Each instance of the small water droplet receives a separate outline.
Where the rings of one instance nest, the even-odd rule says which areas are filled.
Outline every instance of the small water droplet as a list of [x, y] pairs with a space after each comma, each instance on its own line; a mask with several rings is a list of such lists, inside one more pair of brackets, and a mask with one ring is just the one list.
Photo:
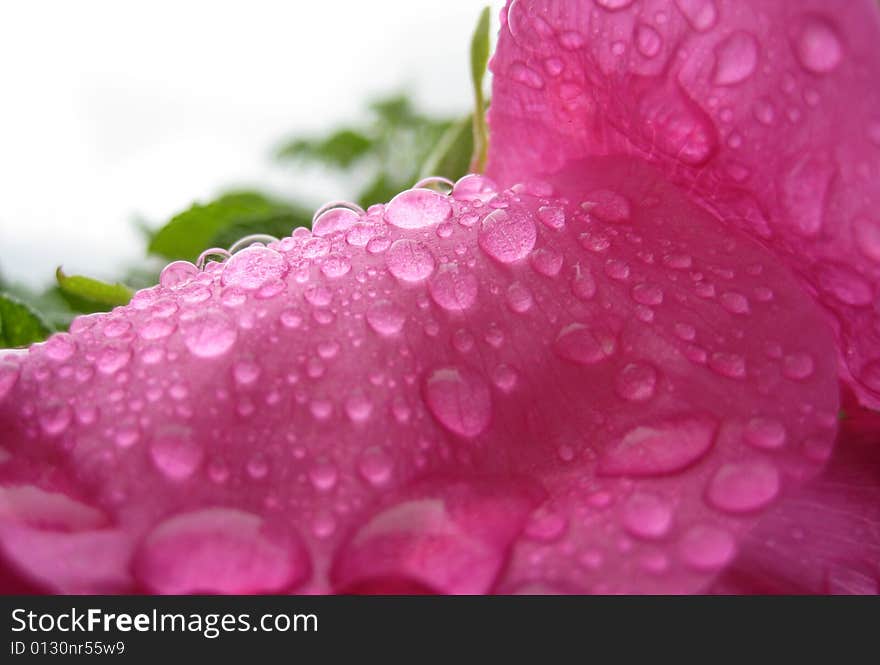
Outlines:
[[539, 220], [548, 228], [555, 230], [559, 230], [564, 228], [566, 222], [564, 210], [556, 206], [543, 206], [538, 209], [537, 214]]
[[634, 286], [632, 290], [632, 297], [636, 302], [644, 305], [653, 306], [662, 304], [664, 297], [662, 289], [655, 284], [644, 282]]
[[551, 278], [557, 276], [562, 268], [563, 260], [562, 254], [551, 248], [538, 248], [531, 253], [529, 258], [532, 268], [540, 274]]
[[322, 460], [315, 463], [309, 471], [309, 479], [314, 488], [321, 492], [328, 492], [335, 487], [338, 479], [338, 471], [335, 465], [326, 460]]
[[783, 360], [783, 372], [786, 377], [795, 380], [804, 380], [809, 378], [813, 375], [815, 368], [815, 364], [811, 355], [805, 352], [798, 352], [787, 355]]
[[709, 358], [709, 367], [719, 375], [734, 379], [744, 379], [746, 375], [746, 360], [740, 355], [735, 353], [723, 352], [715, 352]]
[[539, 90], [543, 88], [545, 84], [543, 78], [539, 72], [533, 69], [524, 63], [520, 62], [513, 62], [509, 68], [509, 73], [512, 79], [532, 89]]
[[530, 291], [523, 285], [518, 282], [514, 282], [508, 287], [506, 296], [508, 305], [511, 310], [517, 313], [525, 313], [532, 307], [533, 301], [533, 297]]
[[592, 299], [596, 295], [597, 287], [594, 277], [588, 268], [583, 268], [578, 264], [575, 268], [575, 274], [571, 284], [572, 293], [579, 299], [585, 301]]
[[644, 56], [648, 58], [653, 58], [659, 53], [662, 47], [662, 39], [659, 33], [652, 26], [645, 24], [641, 24], [637, 27], [636, 34], [636, 42], [639, 52]]

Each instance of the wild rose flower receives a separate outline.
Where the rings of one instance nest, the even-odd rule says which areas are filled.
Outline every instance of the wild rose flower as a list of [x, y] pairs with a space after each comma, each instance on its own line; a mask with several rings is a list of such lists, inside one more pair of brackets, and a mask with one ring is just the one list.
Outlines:
[[[9, 587], [61, 592], [258, 592], [425, 591], [451, 593], [520, 592], [876, 592], [880, 575], [880, 420], [869, 408], [880, 405], [880, 330], [875, 291], [880, 264], [878, 94], [880, 15], [872, 0], [515, 0], [505, 10], [495, 59], [488, 173], [462, 178], [448, 194], [418, 186], [367, 212], [336, 207], [282, 241], [252, 246], [200, 271], [188, 263], [170, 264], [157, 285], [110, 314], [78, 318], [69, 332], [0, 361], [0, 539]], [[842, 380], [847, 418], [838, 422]]]

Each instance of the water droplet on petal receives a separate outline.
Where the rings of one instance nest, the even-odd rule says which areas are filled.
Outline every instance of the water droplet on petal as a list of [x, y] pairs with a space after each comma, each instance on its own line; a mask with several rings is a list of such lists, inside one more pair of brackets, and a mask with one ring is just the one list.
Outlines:
[[453, 198], [459, 201], [478, 201], [485, 202], [494, 197], [498, 192], [497, 184], [489, 178], [485, 176], [477, 174], [470, 174], [459, 179], [455, 184], [452, 194]]
[[478, 288], [478, 280], [474, 274], [454, 263], [443, 264], [428, 284], [431, 297], [440, 307], [449, 311], [462, 311], [472, 306], [476, 300]]
[[481, 248], [492, 258], [502, 263], [511, 263], [527, 256], [533, 250], [537, 237], [537, 231], [534, 223], [525, 211], [497, 209], [486, 217], [481, 224], [478, 241]]
[[654, 284], [644, 282], [634, 286], [632, 290], [632, 297], [636, 302], [644, 305], [653, 306], [662, 304], [664, 297], [662, 289], [658, 286]]
[[362, 453], [358, 465], [358, 470], [362, 477], [373, 486], [378, 487], [386, 485], [390, 479], [392, 474], [393, 464], [392, 459], [385, 449], [379, 446], [371, 446]]
[[525, 313], [530, 309], [533, 303], [533, 297], [530, 291], [523, 285], [518, 282], [514, 282], [508, 287], [507, 294], [507, 302], [510, 309], [517, 313]]
[[385, 209], [385, 220], [389, 223], [400, 228], [411, 229], [421, 228], [442, 222], [450, 217], [452, 209], [448, 196], [429, 189], [421, 188], [415, 188], [400, 193], [389, 202]]
[[653, 494], [640, 492], [635, 494], [628, 499], [623, 508], [622, 521], [625, 528], [633, 535], [640, 538], [651, 539], [661, 538], [667, 534], [672, 522], [672, 511], [669, 505], [659, 497]]
[[708, 525], [697, 525], [687, 531], [680, 542], [680, 551], [683, 561], [693, 569], [701, 571], [713, 571], [719, 569], [733, 559], [736, 548], [734, 540], [730, 533], [719, 527]]
[[815, 15], [808, 15], [804, 20], [794, 44], [795, 53], [799, 62], [807, 71], [817, 74], [825, 74], [830, 72], [838, 66], [843, 56], [843, 47], [836, 30], [828, 20]]
[[287, 273], [288, 265], [283, 255], [267, 247], [253, 246], [234, 253], [225, 263], [221, 277], [221, 285], [226, 286], [235, 286], [248, 290], [255, 290], [260, 288], [268, 281], [282, 278]]
[[597, 287], [594, 277], [588, 268], [582, 268], [578, 265], [573, 279], [571, 285], [572, 293], [581, 300], [586, 301], [591, 299], [596, 295]]
[[277, 593], [294, 587], [304, 581], [310, 572], [309, 554], [295, 534], [268, 529], [263, 519], [256, 515], [231, 508], [211, 508], [173, 516], [160, 523], [144, 539], [134, 557], [133, 570], [140, 583], [153, 594], [250, 594]]
[[855, 220], [853, 224], [853, 231], [859, 247], [865, 256], [876, 262], [880, 263], [880, 225], [875, 221], [862, 217]]
[[177, 481], [183, 480], [191, 476], [201, 464], [203, 457], [203, 448], [193, 439], [188, 431], [182, 428], [169, 428], [156, 434], [150, 446], [150, 454], [153, 462], [157, 469], [170, 480]]
[[622, 475], [645, 477], [664, 475], [681, 471], [701, 459], [713, 445], [718, 424], [714, 418], [704, 415], [693, 417], [673, 419], [654, 425], [644, 425], [633, 428], [618, 440], [611, 443], [601, 456], [597, 469], [600, 474], [613, 476]]
[[776, 420], [762, 417], [757, 417], [751, 419], [747, 424], [744, 433], [745, 441], [756, 448], [772, 450], [780, 448], [785, 444], [787, 436], [785, 427], [782, 423]]
[[318, 237], [324, 237], [336, 232], [345, 232], [359, 222], [365, 212], [358, 206], [348, 202], [331, 202], [321, 207], [313, 216], [312, 227], [312, 233]]
[[380, 300], [373, 304], [368, 310], [366, 314], [366, 319], [371, 328], [380, 335], [387, 336], [394, 335], [401, 331], [406, 319], [406, 315], [403, 309], [395, 303], [387, 300]]
[[716, 352], [711, 355], [709, 359], [709, 367], [719, 375], [734, 379], [744, 379], [746, 375], [746, 361], [741, 355], [733, 353], [723, 352]]
[[231, 349], [237, 340], [237, 330], [228, 317], [219, 312], [207, 311], [186, 322], [181, 329], [185, 345], [192, 354], [201, 358], [213, 358], [223, 355]]
[[618, 223], [628, 221], [631, 214], [631, 208], [629, 200], [617, 192], [602, 189], [591, 192], [581, 204], [581, 208], [593, 216], [605, 222]]
[[700, 32], [704, 32], [710, 30], [716, 23], [718, 14], [714, 0], [676, 0], [676, 3], [682, 13], [694, 29]]
[[72, 336], [66, 333], [55, 333], [44, 343], [43, 347], [48, 357], [57, 362], [62, 362], [70, 358], [76, 350], [76, 344]]
[[707, 499], [712, 506], [720, 510], [731, 513], [742, 513], [755, 511], [769, 504], [778, 495], [780, 488], [779, 474], [775, 466], [766, 461], [749, 461], [751, 462], [730, 463], [723, 466], [716, 472], [709, 484], [707, 492]]
[[418, 241], [404, 238], [396, 240], [388, 250], [386, 257], [386, 263], [390, 273], [402, 281], [409, 282], [421, 281], [429, 277], [434, 270], [435, 264], [434, 258], [426, 245]]
[[554, 343], [554, 351], [562, 358], [581, 365], [590, 365], [601, 361], [613, 354], [616, 349], [616, 337], [608, 332], [592, 329], [580, 323], [572, 323], [561, 330]]
[[715, 85], [728, 86], [738, 84], [749, 78], [757, 68], [758, 56], [758, 43], [754, 36], [750, 33], [740, 30], [733, 33], [716, 46], [715, 53], [715, 60], [714, 81]]
[[637, 29], [636, 34], [636, 43], [639, 51], [644, 57], [652, 58], [656, 56], [660, 51], [662, 47], [662, 39], [659, 33], [652, 26], [645, 24], [640, 24]]
[[539, 220], [547, 227], [554, 230], [559, 230], [565, 227], [565, 214], [562, 208], [555, 206], [543, 206], [538, 209], [537, 214]]
[[653, 366], [642, 363], [630, 363], [623, 368], [616, 378], [616, 393], [628, 401], [641, 402], [649, 399], [654, 396], [657, 380], [657, 371]]
[[798, 352], [786, 356], [783, 360], [783, 372], [786, 377], [795, 380], [803, 380], [807, 379], [813, 375], [815, 367], [814, 360], [810, 354], [803, 352]]
[[187, 283], [199, 274], [198, 268], [190, 262], [184, 261], [175, 261], [165, 266], [160, 274], [159, 281], [160, 286], [171, 289], [180, 287]]
[[42, 407], [38, 418], [41, 430], [48, 436], [56, 436], [62, 433], [68, 428], [73, 416], [73, 411], [66, 403], [55, 403]]
[[562, 254], [551, 248], [539, 248], [532, 252], [529, 258], [531, 265], [536, 272], [547, 277], [554, 277], [559, 274], [563, 263], [563, 258]]
[[447, 367], [434, 370], [426, 378], [424, 385], [424, 397], [430, 411], [440, 424], [453, 433], [469, 438], [475, 437], [488, 427], [491, 417], [491, 401], [489, 388], [481, 376], [472, 370], [458, 367]]

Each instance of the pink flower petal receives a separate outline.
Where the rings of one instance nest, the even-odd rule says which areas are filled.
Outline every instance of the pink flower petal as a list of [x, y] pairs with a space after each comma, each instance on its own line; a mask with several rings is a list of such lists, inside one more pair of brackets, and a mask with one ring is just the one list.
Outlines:
[[831, 332], [818, 308], [768, 250], [696, 207], [652, 169], [628, 158], [602, 158], [579, 164], [547, 182], [530, 180], [502, 192], [472, 181], [450, 197], [399, 196], [391, 225], [378, 205], [354, 223], [317, 237], [302, 230], [268, 247], [254, 247], [199, 272], [178, 269], [109, 314], [80, 318], [62, 341], [33, 346], [25, 357], [4, 358], [0, 419], [4, 452], [0, 469], [0, 546], [7, 563], [20, 576], [56, 591], [242, 592], [421, 591], [464, 593], [495, 591], [689, 592], [703, 589], [735, 555], [739, 540], [776, 499], [819, 470], [834, 438], [838, 400]]
[[650, 160], [705, 208], [769, 245], [792, 267], [826, 309], [837, 331], [841, 375], [867, 405], [880, 406], [880, 319], [876, 305], [880, 260], [880, 94], [875, 83], [880, 77], [880, 13], [874, 0], [646, 0], [631, 3], [582, 0], [513, 0], [502, 14], [502, 30], [492, 68], [494, 73], [489, 174], [504, 185], [552, 172], [588, 155], [631, 154]]

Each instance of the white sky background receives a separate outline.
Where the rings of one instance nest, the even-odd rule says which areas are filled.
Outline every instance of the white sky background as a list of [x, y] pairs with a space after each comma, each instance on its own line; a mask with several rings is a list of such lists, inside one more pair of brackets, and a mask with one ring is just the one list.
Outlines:
[[[49, 283], [60, 263], [68, 270], [111, 279], [144, 254], [144, 242], [129, 221], [137, 215], [157, 224], [195, 200], [206, 199], [227, 187], [254, 185], [317, 202], [340, 197], [331, 181], [299, 176], [300, 168], [274, 164], [270, 155], [280, 140], [294, 132], [326, 130], [345, 120], [358, 120], [367, 99], [406, 86], [425, 109], [441, 113], [467, 112], [471, 106], [468, 57], [469, 38], [483, 3], [478, 0], [277, 0], [124, 2], [117, 0], [32, 0], [0, 3], [0, 273], [33, 286]], [[494, 34], [503, 0], [491, 1]]]

